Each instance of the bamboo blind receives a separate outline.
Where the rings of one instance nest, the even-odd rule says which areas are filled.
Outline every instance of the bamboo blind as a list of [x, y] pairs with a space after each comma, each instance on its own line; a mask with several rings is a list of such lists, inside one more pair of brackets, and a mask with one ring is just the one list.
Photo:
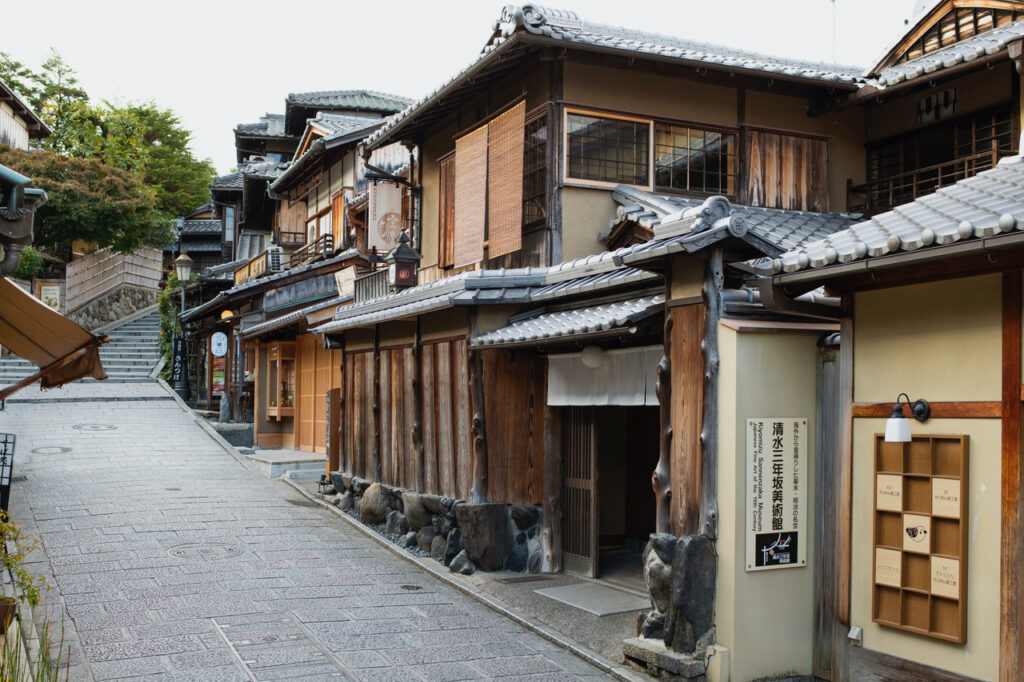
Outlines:
[[455, 173], [455, 213], [454, 266], [459, 267], [483, 260], [483, 244], [485, 231], [488, 137], [488, 126], [484, 125], [456, 140]]
[[332, 216], [332, 224], [331, 228], [333, 235], [335, 248], [339, 248], [346, 243], [344, 232], [344, 197], [342, 193], [338, 193], [332, 200], [332, 207], [330, 215]]
[[488, 126], [488, 256], [492, 258], [522, 249], [522, 218], [523, 156], [525, 116], [525, 102], [524, 100], [490, 122]]

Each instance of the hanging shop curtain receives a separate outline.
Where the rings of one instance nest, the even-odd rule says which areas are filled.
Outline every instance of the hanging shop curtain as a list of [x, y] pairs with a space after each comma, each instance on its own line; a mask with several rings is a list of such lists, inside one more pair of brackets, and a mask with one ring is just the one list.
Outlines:
[[488, 257], [492, 258], [519, 250], [522, 244], [523, 153], [525, 117], [525, 100], [488, 123], [488, 134]]
[[551, 406], [619, 406], [658, 405], [656, 392], [657, 368], [664, 351], [659, 345], [638, 348], [618, 349], [605, 352], [597, 368], [590, 368], [584, 364], [580, 353], [553, 355], [548, 357], [548, 395], [547, 404]]
[[41, 371], [27, 380], [0, 391], [0, 398], [6, 398], [15, 391], [40, 379], [42, 388], [57, 387], [86, 376], [104, 380], [107, 376], [100, 361], [98, 349], [106, 337], [97, 337], [24, 291], [7, 277], [0, 280], [0, 344], [15, 354], [37, 365]]
[[485, 230], [488, 139], [488, 127], [485, 125], [456, 140], [455, 199], [455, 226], [454, 265], [459, 268], [483, 260], [483, 245]]

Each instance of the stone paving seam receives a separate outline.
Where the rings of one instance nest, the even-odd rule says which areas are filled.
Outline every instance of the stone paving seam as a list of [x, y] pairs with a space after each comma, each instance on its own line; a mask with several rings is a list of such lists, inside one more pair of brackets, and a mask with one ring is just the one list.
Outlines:
[[475, 591], [452, 578], [448, 573], [427, 564], [428, 558], [422, 562], [371, 529], [366, 527], [339, 509], [313, 496], [299, 484], [291, 480], [287, 473], [280, 479], [317, 504], [345, 520], [348, 524], [387, 549], [393, 554], [418, 567], [449, 586], [475, 600], [495, 612], [526, 628], [606, 673], [626, 682], [649, 682], [650, 678], [606, 658], [570, 640], [560, 633], [517, 612], [487, 595]]
[[156, 380], [162, 388], [170, 394], [179, 407], [199, 425], [205, 433], [219, 445], [243, 467], [247, 471], [251, 470], [247, 462], [230, 443], [229, 443], [204, 419], [200, 417], [188, 406], [165, 380], [160, 378]]

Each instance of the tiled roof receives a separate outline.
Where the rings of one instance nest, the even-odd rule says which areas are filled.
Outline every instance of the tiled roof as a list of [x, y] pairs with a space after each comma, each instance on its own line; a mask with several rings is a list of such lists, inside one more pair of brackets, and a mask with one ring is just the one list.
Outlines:
[[201, 219], [197, 220], [185, 220], [179, 234], [185, 235], [198, 234], [219, 234], [222, 229], [222, 222], [218, 219]]
[[353, 296], [349, 295], [344, 297], [334, 297], [291, 312], [268, 321], [243, 329], [240, 336], [244, 338], [251, 338], [289, 326], [304, 319], [307, 314], [342, 304], [350, 300]]
[[664, 295], [658, 294], [597, 305], [558, 311], [534, 313], [527, 317], [512, 321], [509, 325], [480, 335], [473, 339], [473, 346], [502, 345], [529, 342], [550, 342], [560, 338], [609, 331], [620, 328], [630, 328], [638, 320], [649, 316], [664, 309]]
[[286, 104], [296, 106], [319, 107], [334, 109], [366, 110], [384, 112], [396, 112], [411, 103], [411, 99], [397, 95], [369, 90], [337, 90], [335, 91], [321, 91], [289, 94], [286, 99]]
[[197, 252], [201, 253], [216, 252], [221, 252], [221, 242], [218, 238], [217, 240], [195, 240], [187, 242], [182, 245], [183, 250], [188, 253]]
[[209, 200], [204, 204], [194, 209], [183, 217], [186, 219], [192, 218], [191, 217], [201, 213], [213, 211], [215, 207], [213, 200]]
[[381, 120], [355, 116], [318, 112], [316, 116], [308, 120], [308, 124], [321, 129], [329, 135], [341, 134], [342, 135], [365, 129], [371, 128], [380, 125]]
[[269, 240], [270, 234], [266, 233], [243, 231], [239, 236], [238, 246], [236, 256], [240, 258], [251, 259], [263, 252], [266, 244]]
[[880, 88], [890, 87], [906, 80], [911, 80], [926, 75], [931, 75], [944, 69], [950, 68], [962, 63], [974, 61], [997, 53], [1006, 48], [1008, 43], [1024, 36], [1024, 18], [1011, 23], [960, 41], [948, 47], [928, 53], [914, 59], [885, 68], [878, 74], [869, 73], [866, 77]]
[[525, 35], [578, 45], [586, 49], [601, 49], [663, 60], [667, 58], [712, 69], [754, 71], [768, 77], [786, 77], [814, 81], [834, 87], [841, 86], [853, 90], [860, 82], [861, 68], [773, 57], [722, 46], [651, 33], [587, 22], [574, 12], [526, 4], [520, 7], [507, 6], [497, 22], [494, 34], [477, 59], [433, 90], [426, 96], [402, 110], [393, 120], [367, 139], [371, 148], [381, 144], [390, 132], [457, 86], [505, 46], [514, 43], [516, 35]]
[[239, 165], [239, 169], [233, 173], [223, 176], [215, 177], [211, 183], [211, 189], [242, 189], [245, 178], [273, 180], [281, 176], [288, 167], [288, 162], [264, 161], [251, 161]]
[[[742, 216], [749, 229], [763, 239], [784, 251], [824, 237], [853, 225], [861, 218], [861, 214], [823, 213], [747, 206], [729, 202], [730, 214]], [[620, 185], [613, 191], [612, 198], [620, 204], [614, 225], [626, 219], [657, 231], [657, 227], [679, 220], [686, 211], [702, 207], [707, 200], [655, 194], [626, 185]]]
[[289, 137], [285, 131], [285, 120], [283, 115], [279, 114], [266, 114], [258, 123], [238, 124], [235, 129], [236, 135], [250, 137], [278, 137], [282, 138]]
[[214, 189], [241, 189], [243, 184], [243, 179], [241, 171], [236, 171], [226, 175], [213, 178], [210, 185]]
[[983, 172], [824, 238], [790, 250], [778, 257], [761, 263], [757, 270], [767, 275], [819, 268], [921, 249], [935, 248], [960, 242], [991, 238], [1005, 233], [1024, 229], [1024, 157], [1005, 157], [995, 168]]

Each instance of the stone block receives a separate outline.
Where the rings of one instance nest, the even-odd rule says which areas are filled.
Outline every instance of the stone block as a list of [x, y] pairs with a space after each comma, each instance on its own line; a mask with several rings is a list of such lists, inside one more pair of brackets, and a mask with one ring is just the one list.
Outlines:
[[359, 513], [360, 519], [363, 523], [372, 524], [382, 523], [386, 521], [387, 505], [386, 498], [383, 489], [379, 483], [373, 483], [367, 488], [363, 494], [359, 504]]
[[499, 503], [481, 503], [477, 504], [463, 503], [455, 507], [458, 526], [462, 533], [462, 544], [472, 562], [484, 570], [500, 570], [505, 562], [505, 558], [514, 546], [507, 505]]
[[450, 564], [456, 555], [463, 550], [462, 543], [462, 538], [461, 531], [456, 528], [451, 530], [447, 538], [446, 549], [443, 562], [446, 566]]
[[432, 547], [432, 543], [435, 536], [433, 528], [431, 525], [426, 525], [417, 532], [417, 543], [420, 549], [426, 552], [430, 552]]
[[338, 507], [344, 511], [347, 511], [353, 508], [354, 504], [354, 498], [351, 492], [347, 492], [339, 496]]
[[409, 524], [404, 514], [396, 510], [391, 510], [387, 515], [385, 533], [405, 535], [410, 529]]
[[503, 566], [504, 570], [515, 572], [522, 572], [526, 570], [528, 563], [529, 556], [525, 544], [518, 544], [507, 555]]
[[435, 535], [447, 537], [451, 529], [451, 521], [446, 516], [440, 515], [434, 515], [431, 520]]
[[540, 514], [536, 506], [529, 504], [513, 504], [510, 508], [510, 515], [517, 528], [521, 531], [525, 531], [535, 525], [539, 522]]
[[405, 491], [402, 496], [405, 513], [410, 529], [418, 531], [421, 528], [430, 523], [430, 514], [423, 503], [423, 499], [424, 495], [415, 492]]
[[627, 663], [659, 679], [670, 679], [693, 680], [700, 682], [705, 680], [705, 663], [703, 655], [694, 657], [669, 650], [661, 640], [638, 637], [625, 640], [623, 644], [623, 653]]
[[[340, 472], [331, 472], [329, 475], [332, 485], [340, 492], [347, 491], [349, 487], [345, 482], [346, 476]], [[350, 477], [348, 477], [348, 478], [350, 482]]]
[[409, 531], [404, 537], [404, 546], [408, 548], [416, 547], [418, 545], [417, 540], [417, 532], [413, 531]]
[[437, 535], [436, 534], [432, 541], [430, 551], [432, 558], [443, 564], [444, 562], [448, 543], [445, 537]]
[[420, 499], [423, 506], [426, 511], [432, 514], [445, 514], [448, 510], [443, 506], [441, 496], [430, 494], [421, 494]]
[[464, 575], [471, 575], [475, 572], [476, 568], [474, 564], [467, 554], [466, 550], [463, 550], [454, 557], [449, 566], [450, 571]]
[[667, 647], [676, 652], [690, 654], [703, 651], [699, 643], [713, 627], [715, 589], [717, 564], [712, 540], [704, 536], [681, 536], [675, 546], [672, 567], [672, 588], [665, 626], [664, 640]]

